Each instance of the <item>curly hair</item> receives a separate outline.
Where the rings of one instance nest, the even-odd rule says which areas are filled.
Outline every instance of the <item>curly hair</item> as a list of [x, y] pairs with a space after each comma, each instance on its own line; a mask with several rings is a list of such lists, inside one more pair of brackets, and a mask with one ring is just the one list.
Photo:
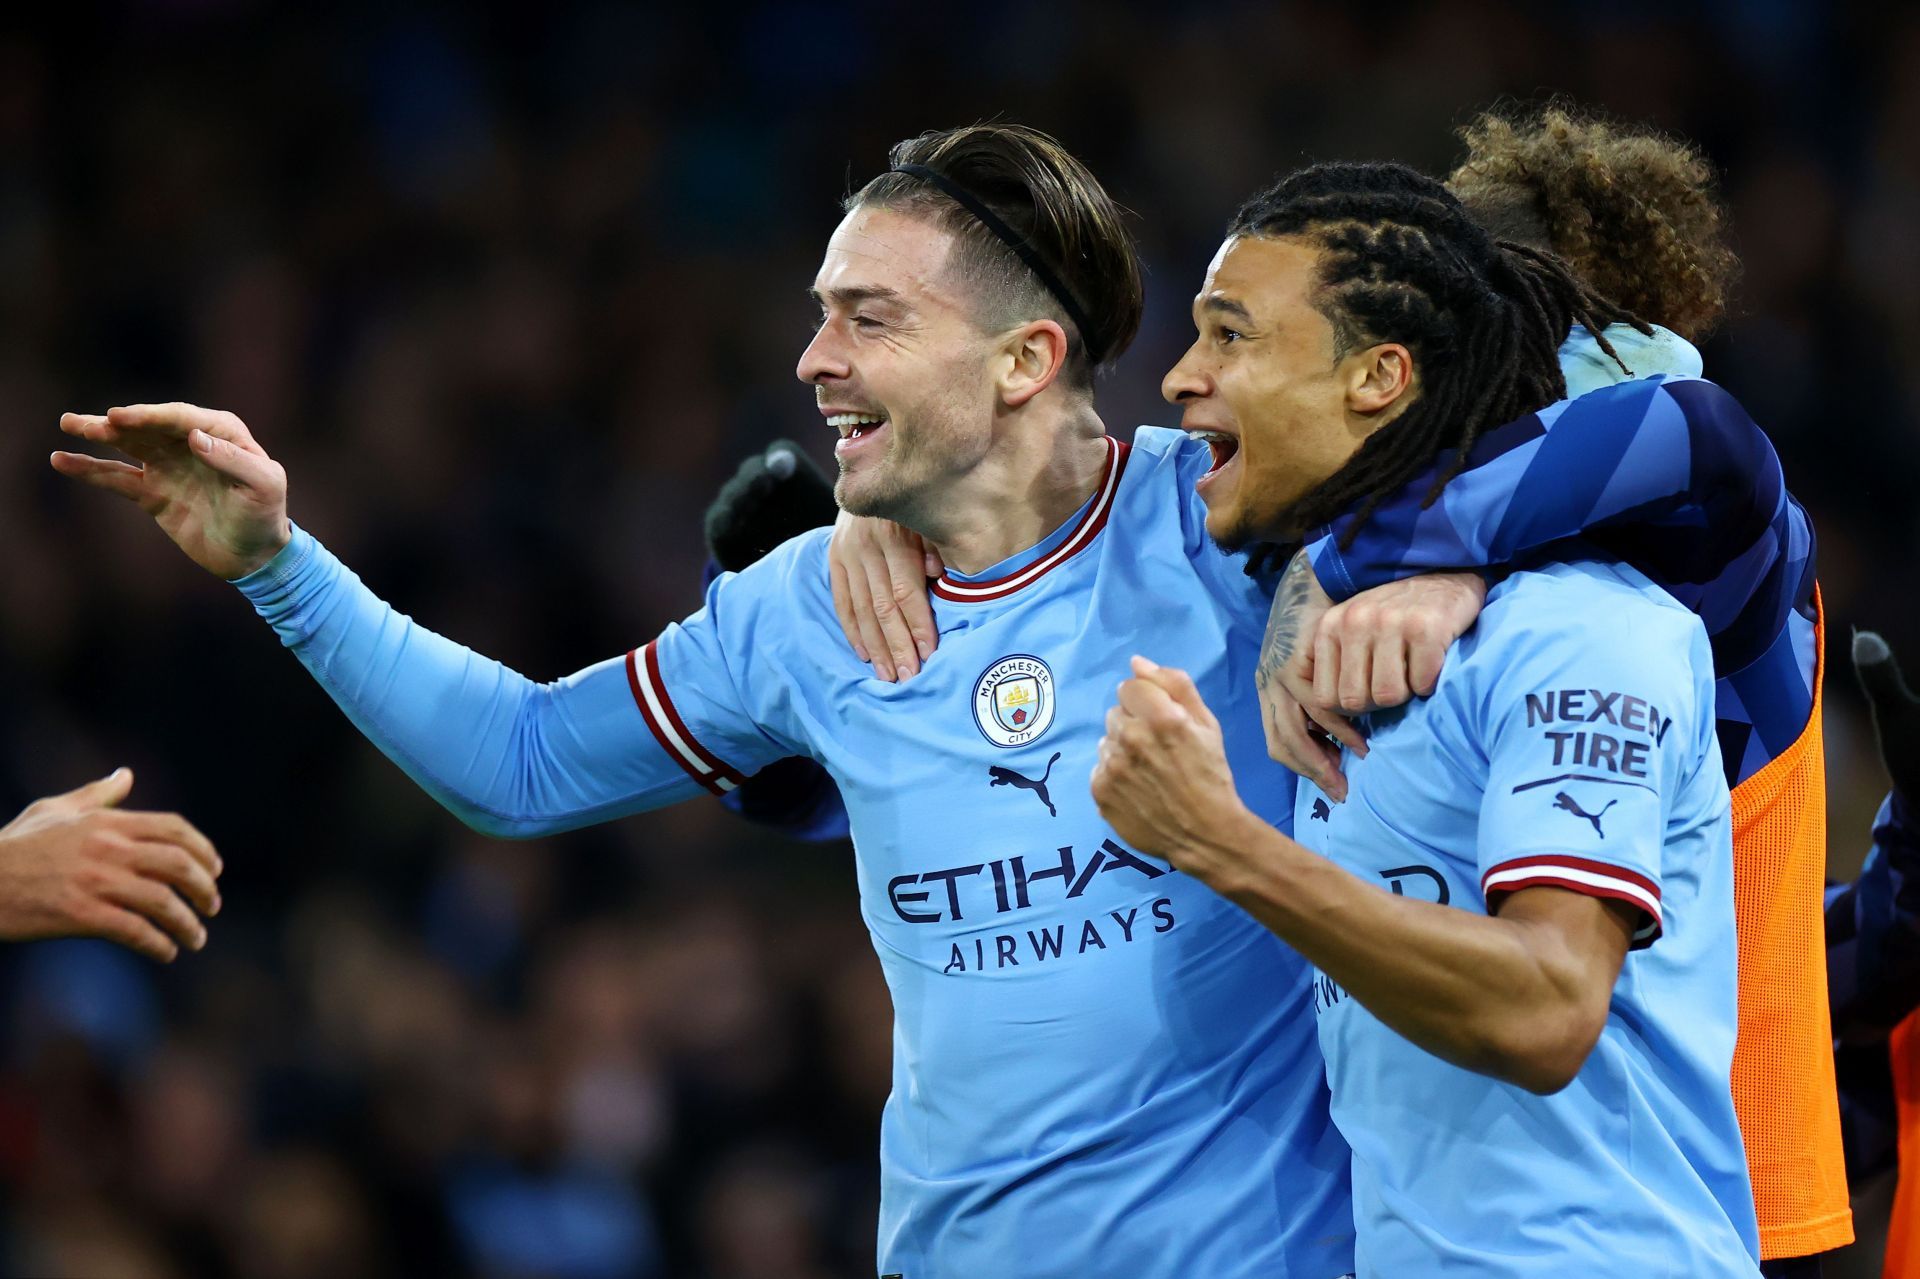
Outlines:
[[1448, 187], [1492, 235], [1549, 250], [1566, 260], [1595, 292], [1692, 340], [1705, 336], [1723, 319], [1739, 263], [1726, 241], [1726, 217], [1712, 167], [1694, 146], [1651, 129], [1624, 125], [1558, 102], [1529, 113], [1487, 111], [1459, 131], [1469, 154], [1447, 179]]

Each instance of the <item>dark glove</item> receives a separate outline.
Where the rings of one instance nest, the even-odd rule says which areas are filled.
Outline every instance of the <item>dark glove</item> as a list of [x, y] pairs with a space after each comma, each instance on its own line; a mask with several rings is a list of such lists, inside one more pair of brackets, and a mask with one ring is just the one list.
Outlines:
[[812, 529], [832, 524], [838, 514], [831, 483], [797, 444], [784, 439], [773, 442], [759, 455], [750, 456], [723, 486], [705, 516], [705, 535], [709, 552], [720, 568], [729, 572], [744, 569], [787, 540]]
[[1889, 646], [1879, 634], [1869, 631], [1856, 631], [1853, 638], [1852, 656], [1858, 680], [1869, 702], [1880, 755], [1900, 799], [1910, 806], [1920, 801], [1920, 699], [1911, 691]]

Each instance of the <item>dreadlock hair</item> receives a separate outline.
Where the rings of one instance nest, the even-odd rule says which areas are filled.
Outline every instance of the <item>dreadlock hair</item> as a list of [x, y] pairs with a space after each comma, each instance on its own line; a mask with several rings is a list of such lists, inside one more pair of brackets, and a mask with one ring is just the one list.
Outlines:
[[1474, 217], [1496, 235], [1556, 252], [1593, 288], [1692, 341], [1707, 336], [1725, 315], [1728, 295], [1739, 273], [1739, 260], [1727, 242], [1727, 215], [1718, 194], [1713, 167], [1693, 145], [1647, 127], [1616, 122], [1562, 100], [1531, 111], [1503, 108], [1483, 112], [1458, 132], [1468, 153], [1446, 182]]
[[1394, 421], [1371, 434], [1348, 463], [1291, 509], [1289, 523], [1298, 531], [1323, 524], [1359, 504], [1341, 542], [1348, 544], [1379, 502], [1451, 449], [1424, 501], [1429, 506], [1463, 465], [1481, 431], [1545, 406], [1566, 394], [1557, 354], [1573, 323], [1583, 324], [1617, 361], [1602, 331], [1616, 321], [1650, 331], [1635, 315], [1592, 292], [1553, 254], [1490, 236], [1443, 185], [1403, 165], [1391, 163], [1324, 163], [1291, 174], [1243, 204], [1230, 225], [1228, 236], [1299, 237], [1320, 250], [1315, 305], [1333, 327], [1336, 360], [1371, 344], [1398, 342], [1412, 353], [1416, 396]]

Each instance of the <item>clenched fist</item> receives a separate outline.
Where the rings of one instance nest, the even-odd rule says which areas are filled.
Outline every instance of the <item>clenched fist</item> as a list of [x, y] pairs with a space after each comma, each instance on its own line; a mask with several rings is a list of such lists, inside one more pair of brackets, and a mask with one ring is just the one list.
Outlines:
[[1132, 659], [1133, 677], [1120, 685], [1117, 705], [1109, 712], [1091, 790], [1103, 817], [1130, 847], [1161, 858], [1223, 891], [1234, 880], [1249, 823], [1262, 824], [1238, 797], [1220, 726], [1186, 673], [1137, 656]]

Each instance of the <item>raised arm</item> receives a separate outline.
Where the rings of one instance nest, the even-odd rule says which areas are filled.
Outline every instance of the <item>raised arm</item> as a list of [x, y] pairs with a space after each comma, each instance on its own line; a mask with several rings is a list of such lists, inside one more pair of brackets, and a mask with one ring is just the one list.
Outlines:
[[699, 793], [697, 782], [650, 734], [637, 704], [632, 667], [645, 653], [609, 660], [552, 683], [539, 683], [420, 626], [379, 598], [318, 542], [296, 527], [289, 546], [268, 565], [235, 583], [360, 731], [440, 803], [477, 831], [500, 837], [530, 837], [565, 830], [672, 803]]
[[1855, 636], [1853, 657], [1859, 680], [1868, 697], [1881, 756], [1894, 785], [1875, 818], [1872, 847], [1856, 881], [1829, 889], [1826, 914], [1830, 995], [1835, 1039], [1848, 1044], [1882, 1043], [1896, 1025], [1920, 1007], [1920, 827], [1916, 827], [1912, 798], [1920, 792], [1920, 703], [1911, 692], [1889, 647], [1876, 633], [1862, 632]]
[[[434, 797], [476, 829], [504, 837], [530, 836], [571, 828], [736, 785], [742, 773], [781, 753], [738, 711], [727, 763], [713, 753], [714, 727], [739, 700], [711, 607], [647, 647], [550, 684], [537, 683], [421, 627], [383, 602], [340, 562], [286, 518], [286, 477], [236, 418], [183, 404], [116, 409], [104, 417], [69, 415], [62, 424], [70, 433], [127, 451], [139, 466], [68, 453], [55, 455], [55, 468], [136, 500], [198, 564], [234, 581], [362, 732]], [[692, 731], [666, 691], [660, 650], [672, 652], [668, 663], [697, 699], [703, 731]]]

